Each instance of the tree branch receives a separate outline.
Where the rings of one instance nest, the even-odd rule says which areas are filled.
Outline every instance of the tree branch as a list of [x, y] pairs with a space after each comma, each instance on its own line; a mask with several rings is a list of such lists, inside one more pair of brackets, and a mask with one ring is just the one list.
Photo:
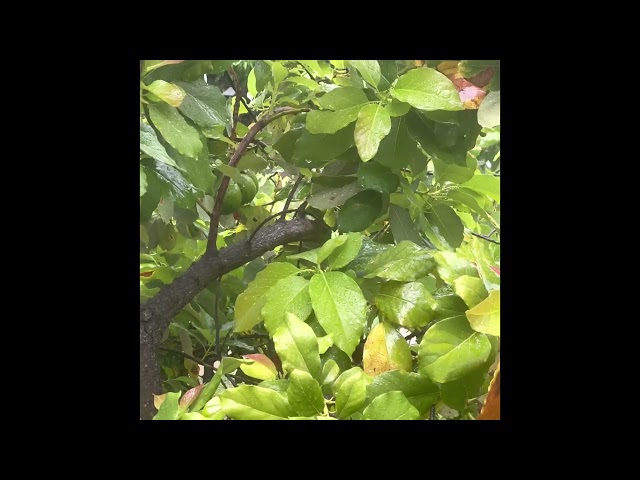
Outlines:
[[[240, 143], [230, 159], [228, 165], [232, 167], [236, 166], [240, 159], [244, 154], [249, 144], [261, 129], [273, 121], [281, 116], [309, 111], [309, 108], [301, 108], [297, 109], [286, 107], [275, 109], [273, 114], [265, 117], [257, 121]], [[211, 217], [210, 227], [206, 252], [217, 252], [216, 241], [219, 221], [221, 214], [222, 202], [229, 184], [230, 178], [225, 175], [222, 179], [220, 186], [217, 193]]]
[[285, 219], [286, 211], [287, 211], [295, 193], [302, 180], [303, 176], [304, 175], [300, 174], [299, 175], [294, 184], [288, 196], [284, 206], [283, 209], [282, 215], [280, 219], [283, 220]]

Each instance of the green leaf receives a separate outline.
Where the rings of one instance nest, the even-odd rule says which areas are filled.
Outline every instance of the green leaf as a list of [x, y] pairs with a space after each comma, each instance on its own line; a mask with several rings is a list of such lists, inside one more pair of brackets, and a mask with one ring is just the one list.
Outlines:
[[436, 262], [438, 275], [448, 284], [453, 284], [455, 279], [463, 275], [475, 277], [479, 277], [477, 270], [472, 263], [455, 252], [447, 251], [441, 251], [434, 254], [434, 258]]
[[354, 177], [352, 182], [342, 186], [338, 187], [325, 186], [316, 184], [313, 185], [311, 194], [308, 200], [308, 204], [313, 207], [317, 208], [321, 210], [330, 209], [342, 205], [350, 198], [362, 190], [355, 180]]
[[386, 105], [385, 108], [390, 117], [397, 117], [405, 115], [410, 110], [411, 106], [410, 104], [399, 101], [395, 99], [392, 102]]
[[470, 309], [465, 312], [471, 326], [475, 331], [500, 337], [500, 290], [491, 290], [488, 297]]
[[461, 378], [481, 365], [486, 361], [491, 351], [491, 344], [485, 335], [472, 330], [465, 316], [461, 315], [440, 321], [427, 330], [420, 344], [418, 359], [420, 373], [428, 375], [434, 381], [440, 383], [450, 382]]
[[193, 412], [201, 410], [213, 397], [221, 381], [222, 376], [232, 372], [244, 364], [249, 364], [253, 363], [253, 360], [238, 359], [231, 357], [223, 357], [219, 366], [210, 382], [206, 384], [195, 401], [191, 406], [190, 410]]
[[420, 247], [414, 243], [409, 241], [402, 241], [394, 247], [374, 257], [366, 268], [365, 278], [380, 277], [388, 280], [407, 281], [414, 281], [425, 276], [434, 270], [436, 264], [431, 251]]
[[360, 251], [363, 239], [363, 234], [356, 232], [346, 234], [346, 241], [341, 245], [336, 248], [326, 257], [327, 261], [326, 263], [330, 270], [335, 270], [344, 267], [354, 260]]
[[500, 125], [500, 90], [493, 92], [489, 92], [489, 93], [482, 102], [478, 111], [478, 123], [486, 128], [491, 128]]
[[317, 339], [311, 327], [299, 319], [293, 314], [287, 313], [284, 321], [276, 330], [273, 336], [276, 351], [282, 362], [283, 370], [289, 372], [297, 369], [309, 372], [314, 378], [319, 375], [321, 366]]
[[[366, 382], [362, 375], [350, 375], [345, 381], [341, 382], [336, 392], [336, 410], [339, 419], [345, 419], [358, 410], [363, 406], [366, 398]], [[338, 385], [338, 380], [335, 384]], [[346, 373], [345, 371], [341, 376]]]
[[439, 394], [438, 386], [431, 381], [427, 376], [411, 372], [406, 372], [398, 370], [393, 370], [381, 374], [375, 377], [370, 385], [367, 386], [366, 404], [370, 404], [374, 399], [388, 392], [399, 391], [403, 393], [411, 405], [417, 409], [420, 415], [426, 413], [433, 404], [437, 401]]
[[299, 276], [288, 276], [277, 281], [274, 286], [266, 294], [266, 301], [261, 311], [261, 314], [264, 320], [266, 329], [272, 335], [276, 332], [277, 328], [283, 324], [287, 313], [292, 313], [302, 320], [307, 319], [312, 311], [311, 302], [309, 294], [309, 281]]
[[419, 246], [423, 245], [423, 242], [407, 210], [396, 205], [389, 205], [389, 218], [390, 226], [395, 242], [399, 243], [403, 241], [410, 241]]
[[329, 359], [324, 363], [320, 377], [320, 382], [323, 384], [329, 384], [337, 378], [340, 373], [340, 368], [334, 359]]
[[308, 88], [312, 91], [318, 90], [320, 88], [319, 84], [312, 80], [308, 78], [299, 76], [293, 76], [286, 79], [287, 82], [291, 82], [299, 85], [303, 85]]
[[448, 164], [454, 164], [463, 167], [467, 164], [467, 151], [473, 147], [468, 145], [468, 139], [462, 134], [463, 130], [458, 125], [447, 125], [437, 123], [429, 119], [423, 114], [415, 110], [402, 117], [407, 119], [407, 124], [411, 133], [420, 143], [425, 152], [430, 156], [438, 159]]
[[240, 365], [240, 369], [248, 376], [262, 380], [272, 380], [276, 378], [277, 374], [277, 369], [274, 363], [264, 354], [248, 354], [243, 356], [243, 358], [255, 361], [251, 364], [244, 364]]
[[215, 420], [220, 420], [224, 419], [225, 415], [221, 408], [221, 403], [219, 397], [216, 396], [210, 399], [204, 407], [199, 413], [204, 416], [208, 419]]
[[367, 97], [362, 89], [351, 87], [342, 87], [340, 88], [335, 88], [321, 97], [317, 101], [321, 108], [335, 111], [349, 109], [353, 107], [360, 106], [368, 101]]
[[166, 82], [163, 80], [157, 80], [145, 87], [148, 90], [168, 104], [174, 107], [179, 107], [183, 101], [186, 95], [185, 91], [179, 86]]
[[341, 272], [321, 272], [311, 278], [309, 288], [313, 309], [319, 322], [332, 339], [335, 345], [350, 356], [359, 342], [366, 322], [366, 301], [357, 283], [345, 274]]
[[476, 158], [469, 154], [466, 154], [465, 166], [447, 163], [435, 157], [432, 157], [432, 161], [434, 166], [434, 173], [436, 182], [442, 185], [446, 182], [450, 182], [460, 184], [466, 182], [474, 176], [474, 172], [477, 166], [477, 162]]
[[173, 193], [179, 207], [186, 208], [192, 208], [195, 204], [194, 187], [188, 182], [185, 179], [179, 171], [163, 163], [154, 161], [154, 169], [160, 179], [169, 185]]
[[336, 111], [323, 111], [313, 110], [308, 113], [306, 125], [307, 130], [313, 134], [332, 134], [344, 128], [357, 119], [361, 106], [358, 106]]
[[321, 337], [317, 337], [319, 348], [319, 352], [321, 355], [325, 353], [333, 344], [333, 342], [330, 336], [326, 335]]
[[220, 125], [225, 125], [229, 120], [226, 103], [226, 99], [217, 86], [207, 84], [202, 79], [195, 83], [177, 82], [186, 92], [186, 96], [180, 107], [180, 111], [192, 120], [198, 125], [205, 128], [214, 127]]
[[429, 223], [429, 227], [425, 229], [425, 233], [431, 242], [441, 250], [448, 249], [447, 247], [454, 249], [462, 244], [464, 227], [461, 220], [451, 207], [442, 203], [432, 205], [431, 210], [424, 214]]
[[226, 415], [237, 420], [280, 420], [285, 419], [290, 416], [295, 415], [295, 413], [285, 398], [273, 390], [257, 386], [241, 385], [235, 388], [226, 390], [220, 394], [221, 404], [223, 410]]
[[371, 162], [367, 163], [361, 163], [358, 169], [358, 182], [363, 188], [375, 190], [379, 192], [389, 194], [396, 191], [400, 183], [397, 175], [393, 173], [387, 168], [375, 162]]
[[434, 69], [428, 68], [419, 68], [410, 70], [402, 76], [398, 78], [396, 85], [391, 90], [391, 95], [398, 100], [405, 102], [418, 109], [425, 110], [448, 110], [452, 111], [459, 110], [463, 110], [464, 106], [455, 87], [451, 81], [443, 74]]
[[305, 128], [296, 128], [290, 130], [283, 134], [273, 146], [274, 149], [278, 151], [285, 161], [291, 163], [294, 152], [294, 148], [297, 141], [306, 130]]
[[359, 232], [364, 230], [372, 224], [381, 213], [383, 202], [382, 194], [373, 190], [366, 190], [356, 194], [347, 200], [340, 210], [338, 217], [338, 230], [342, 232]]
[[391, 119], [388, 113], [379, 102], [363, 106], [358, 113], [354, 134], [355, 142], [360, 157], [364, 162], [368, 161], [376, 155], [381, 141], [391, 131]]
[[473, 211], [477, 213], [488, 221], [492, 225], [496, 223], [494, 219], [479, 205], [476, 199], [469, 192], [476, 193], [469, 190], [465, 191], [462, 189], [456, 190], [452, 189], [447, 192], [448, 198], [455, 201], [467, 206]]
[[319, 266], [335, 249], [343, 245], [347, 241], [348, 237], [347, 235], [340, 235], [326, 241], [322, 246], [308, 251], [288, 256], [287, 259], [292, 260], [303, 259], [311, 262]]
[[159, 141], [153, 128], [140, 122], [140, 150], [151, 157], [160, 162], [179, 168], [175, 161], [167, 153], [164, 147]]
[[354, 126], [350, 125], [332, 134], [319, 134], [315, 135], [305, 131], [295, 143], [293, 155], [289, 162], [297, 166], [310, 168], [324, 165], [328, 161], [333, 159], [354, 145]]
[[376, 256], [383, 252], [393, 248], [392, 245], [375, 243], [367, 237], [363, 237], [362, 244], [360, 251], [354, 260], [351, 262], [350, 267], [358, 276], [362, 276], [369, 271], [368, 269], [371, 262]]
[[473, 277], [465, 275], [462, 275], [454, 280], [452, 286], [455, 293], [462, 298], [468, 307], [472, 308], [486, 298], [487, 298], [488, 294], [483, 282], [480, 278]]
[[397, 369], [408, 371], [412, 371], [412, 358], [410, 349], [406, 341], [395, 328], [386, 323], [378, 323], [370, 332], [365, 343], [363, 353], [363, 368], [365, 373], [372, 376], [375, 376], [384, 372]]
[[468, 181], [464, 183], [464, 187], [470, 188], [475, 191], [486, 195], [500, 204], [500, 178], [493, 175], [485, 174], [476, 174]]
[[291, 372], [289, 379], [290, 380], [287, 392], [289, 404], [296, 410], [299, 415], [305, 416], [318, 415], [323, 413], [324, 409], [324, 398], [319, 384], [308, 372], [296, 369]]
[[296, 267], [288, 263], [278, 262], [269, 264], [266, 268], [257, 274], [253, 282], [250, 283], [245, 291], [238, 296], [235, 303], [235, 331], [248, 331], [262, 320], [261, 311], [267, 301], [266, 294], [276, 283], [280, 279], [294, 275], [300, 271]]
[[151, 72], [145, 78], [146, 81], [153, 81], [157, 79], [162, 79], [170, 82], [176, 80], [192, 81], [202, 79], [204, 74], [214, 74], [223, 72], [236, 60], [210, 60], [206, 61], [198, 60], [186, 60], [179, 64], [173, 65], [168, 65]]
[[244, 155], [237, 164], [237, 168], [241, 171], [250, 170], [256, 172], [261, 172], [267, 167], [268, 163], [265, 159], [254, 153], [251, 152]]
[[364, 410], [363, 415], [364, 419], [369, 420], [417, 420], [420, 416], [418, 411], [408, 400], [402, 392], [398, 391], [391, 391], [383, 394], [375, 398], [368, 407]]
[[410, 136], [405, 117], [401, 117], [392, 119], [390, 132], [381, 142], [374, 159], [378, 163], [395, 171], [399, 171], [403, 168], [407, 166], [413, 157], [417, 149], [416, 141]]
[[[213, 188], [216, 180], [214, 175], [211, 170], [208, 155], [208, 147], [206, 141], [203, 141], [203, 147], [196, 157], [190, 157], [181, 155], [174, 149], [170, 146], [167, 147], [167, 152], [174, 158], [180, 169], [184, 172], [186, 177], [193, 185], [207, 194], [213, 194]], [[205, 140], [202, 136], [200, 140]]]
[[142, 166], [141, 164], [140, 167], [140, 197], [142, 197], [146, 192], [147, 188], [147, 184], [146, 175]]
[[153, 418], [153, 420], [176, 420], [180, 417], [184, 410], [184, 409], [179, 406], [179, 399], [181, 395], [181, 392], [168, 392], [165, 398], [157, 413]]
[[156, 128], [158, 129], [166, 141], [180, 153], [187, 156], [194, 157], [202, 150], [203, 146], [198, 131], [189, 125], [176, 108], [164, 103], [162, 104], [149, 104], [149, 111], [151, 120]]
[[381, 287], [380, 293], [375, 296], [375, 304], [387, 319], [395, 323], [409, 328], [422, 327], [427, 325], [434, 317], [433, 307], [434, 301], [427, 289], [422, 283], [418, 282], [401, 283], [397, 282], [388, 282]]
[[212, 418], [204, 415], [198, 412], [185, 412], [180, 416], [179, 420], [215, 420], [215, 418]]
[[342, 387], [343, 383], [347, 381], [349, 378], [354, 377], [360, 378], [364, 377], [364, 371], [359, 367], [351, 367], [346, 370], [338, 377], [334, 383], [333, 387], [333, 391], [334, 395], [338, 393], [336, 392]]
[[349, 60], [349, 63], [358, 70], [363, 79], [377, 89], [379, 83], [381, 78], [380, 66], [377, 60]]
[[432, 307], [435, 314], [435, 320], [438, 320], [463, 314], [468, 308], [462, 299], [458, 296], [454, 294], [441, 294], [434, 296], [434, 303]]

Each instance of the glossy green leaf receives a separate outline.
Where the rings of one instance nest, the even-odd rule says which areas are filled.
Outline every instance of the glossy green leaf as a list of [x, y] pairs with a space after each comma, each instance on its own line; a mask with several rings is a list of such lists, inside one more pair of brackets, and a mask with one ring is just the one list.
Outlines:
[[449, 251], [440, 251], [433, 254], [433, 256], [437, 264], [436, 268], [439, 276], [447, 283], [452, 284], [456, 278], [465, 275], [479, 278], [478, 272], [475, 266], [468, 260], [457, 253]]
[[466, 317], [462, 315], [440, 321], [427, 330], [420, 344], [418, 358], [419, 372], [428, 376], [435, 382], [444, 383], [456, 380], [463, 377], [484, 363], [487, 359], [491, 351], [491, 344], [485, 334], [475, 332], [470, 326]]
[[339, 419], [345, 419], [358, 410], [363, 406], [366, 398], [366, 382], [362, 375], [350, 375], [345, 381], [341, 382], [336, 392], [336, 410]]
[[448, 294], [444, 294], [434, 295], [434, 302], [432, 307], [435, 314], [434, 320], [438, 320], [451, 317], [458, 316], [464, 313], [468, 308], [464, 301], [458, 296], [454, 294]]
[[448, 198], [468, 207], [473, 211], [477, 213], [485, 219], [492, 225], [496, 223], [494, 219], [479, 205], [476, 199], [472, 194], [473, 192], [479, 199], [482, 194], [477, 194], [471, 190], [459, 189], [457, 190], [449, 190], [447, 193]]
[[321, 337], [317, 337], [319, 349], [319, 353], [322, 355], [323, 354], [333, 345], [333, 341], [329, 335], [326, 335]]
[[407, 103], [416, 108], [423, 110], [463, 110], [464, 106], [453, 83], [443, 74], [434, 69], [428, 68], [419, 68], [410, 70], [406, 73], [398, 78], [396, 85], [391, 90], [391, 94], [394, 98]]
[[153, 418], [153, 420], [176, 420], [180, 417], [184, 410], [184, 409], [179, 406], [179, 399], [181, 395], [181, 392], [168, 392], [165, 398], [157, 413]]
[[222, 376], [232, 372], [244, 364], [249, 364], [253, 363], [253, 360], [239, 359], [231, 357], [223, 357], [219, 366], [210, 382], [206, 384], [195, 401], [191, 406], [190, 411], [200, 411], [211, 400], [221, 382]]
[[276, 378], [277, 374], [277, 369], [274, 363], [264, 354], [248, 354], [243, 356], [243, 358], [255, 361], [251, 364], [244, 364], [240, 365], [240, 369], [248, 376], [262, 380], [271, 380]]
[[374, 376], [390, 370], [398, 370], [412, 371], [412, 358], [410, 349], [406, 341], [395, 328], [386, 323], [378, 323], [370, 332], [365, 343], [363, 353], [363, 369], [366, 374]]
[[162, 79], [169, 82], [176, 80], [195, 81], [203, 78], [203, 74], [214, 74], [224, 72], [228, 66], [236, 60], [186, 60], [178, 64], [164, 66], [151, 72], [145, 77], [145, 81], [153, 81], [157, 79]]
[[266, 167], [268, 163], [265, 159], [254, 153], [250, 152], [243, 156], [237, 164], [237, 168], [241, 171], [250, 170], [255, 172], [259, 172], [263, 171]]
[[441, 184], [448, 182], [459, 184], [466, 182], [474, 176], [474, 172], [477, 166], [477, 160], [471, 154], [466, 154], [465, 166], [447, 163], [435, 157], [432, 157], [432, 161], [434, 166], [434, 173], [436, 181]]
[[238, 387], [226, 390], [218, 395], [220, 396], [222, 409], [228, 417], [238, 420], [281, 420], [296, 414], [285, 398], [273, 390], [258, 386], [240, 385]]
[[167, 153], [163, 145], [159, 141], [153, 128], [140, 122], [140, 150], [158, 161], [174, 167], [179, 168], [174, 159], [171, 158]]
[[300, 271], [296, 267], [288, 263], [277, 262], [269, 264], [266, 268], [257, 274], [253, 282], [250, 283], [245, 291], [238, 296], [235, 303], [235, 331], [248, 331], [262, 320], [261, 312], [267, 300], [266, 295], [269, 290], [275, 285], [278, 280], [290, 276], [295, 275]]
[[406, 281], [414, 281], [425, 276], [432, 271], [436, 266], [432, 251], [418, 246], [414, 243], [409, 241], [402, 241], [395, 246], [385, 251], [373, 258], [367, 266], [365, 277], [368, 278], [377, 277], [389, 280]]
[[314, 377], [318, 377], [321, 368], [317, 337], [311, 327], [294, 315], [295, 314], [287, 313], [283, 322], [276, 330], [273, 336], [275, 348], [282, 362], [283, 371], [290, 372], [296, 369], [302, 370], [308, 372]]
[[324, 398], [319, 384], [308, 372], [296, 369], [291, 372], [289, 379], [290, 380], [287, 392], [289, 404], [296, 410], [299, 415], [305, 416], [318, 415], [323, 413], [324, 409]]
[[276, 379], [274, 380], [269, 380], [261, 382], [259, 386], [264, 388], [268, 388], [278, 393], [285, 398], [287, 398], [287, 391], [289, 384], [289, 379]]
[[411, 106], [410, 104], [399, 101], [395, 99], [393, 101], [385, 106], [385, 109], [390, 116], [391, 117], [397, 117], [405, 115], [410, 110]]
[[[353, 377], [361, 378], [364, 377], [364, 371], [359, 367], [351, 367], [341, 373], [334, 383], [333, 388], [333, 392], [335, 396], [338, 391], [347, 380]], [[348, 362], [346, 363], [349, 365], [352, 363]]]
[[464, 227], [460, 219], [451, 207], [442, 203], [432, 205], [431, 210], [425, 213], [425, 217], [429, 223], [428, 228], [425, 229], [425, 233], [431, 242], [441, 250], [447, 249], [447, 247], [454, 249], [462, 244]]
[[267, 330], [272, 335], [276, 332], [277, 328], [283, 324], [287, 313], [293, 313], [300, 319], [304, 321], [312, 312], [311, 302], [309, 294], [309, 281], [299, 276], [288, 276], [277, 281], [273, 287], [265, 293], [266, 300], [261, 312]]
[[167, 151], [175, 160], [179, 167], [184, 173], [185, 176], [193, 185], [207, 194], [213, 194], [213, 189], [215, 182], [215, 177], [211, 170], [208, 154], [208, 147], [202, 136], [200, 141], [203, 141], [203, 147], [195, 157], [190, 157], [180, 154], [170, 146], [167, 146]]
[[413, 157], [417, 149], [416, 141], [410, 136], [405, 117], [401, 117], [392, 119], [390, 132], [381, 142], [374, 158], [375, 161], [388, 168], [397, 172], [408, 165]]
[[464, 183], [464, 186], [478, 192], [483, 193], [497, 202], [500, 203], [500, 178], [493, 175], [485, 174], [476, 174], [468, 181]]
[[313, 134], [332, 134], [344, 128], [351, 123], [357, 120], [361, 106], [356, 106], [347, 109], [332, 111], [325, 111], [313, 110], [308, 113], [306, 125], [308, 131]]
[[340, 235], [326, 241], [323, 245], [317, 248], [296, 254], [287, 256], [288, 260], [292, 260], [303, 259], [319, 265], [336, 249], [344, 244], [348, 239], [348, 235]]
[[355, 142], [360, 158], [365, 162], [371, 159], [376, 155], [381, 141], [391, 131], [391, 119], [388, 113], [380, 103], [373, 103], [362, 107], [358, 114], [354, 134]]
[[323, 384], [329, 384], [337, 378], [340, 373], [340, 368], [337, 363], [333, 359], [329, 359], [324, 363], [320, 377], [320, 382]]
[[326, 263], [330, 270], [339, 269], [347, 265], [354, 260], [360, 251], [363, 239], [363, 235], [358, 232], [353, 232], [346, 235], [346, 241], [333, 250], [326, 258]]
[[471, 326], [475, 331], [500, 337], [500, 290], [491, 290], [488, 297], [470, 309], [465, 312]]
[[184, 208], [192, 208], [195, 204], [194, 188], [190, 182], [186, 181], [180, 172], [172, 167], [163, 163], [155, 162], [154, 169], [159, 179], [168, 184], [174, 196], [177, 206]]
[[401, 282], [388, 282], [380, 288], [380, 293], [375, 296], [375, 304], [383, 315], [392, 322], [409, 328], [422, 327], [427, 325], [435, 316], [433, 309], [434, 300], [424, 285], [419, 282], [399, 283]]
[[350, 267], [358, 276], [362, 276], [369, 272], [369, 267], [371, 262], [377, 255], [393, 248], [393, 246], [388, 244], [381, 244], [371, 241], [368, 237], [364, 236], [362, 242], [362, 246], [355, 259], [351, 262]]
[[491, 128], [500, 124], [500, 90], [489, 92], [482, 102], [478, 110], [478, 115], [477, 119], [479, 124], [483, 127], [487, 128]]
[[222, 410], [221, 405], [220, 398], [216, 396], [212, 397], [204, 407], [199, 413], [204, 416], [208, 419], [215, 420], [221, 420], [226, 416]]
[[180, 106], [180, 111], [192, 120], [198, 125], [202, 127], [208, 128], [226, 124], [229, 120], [225, 97], [217, 86], [207, 84], [202, 79], [195, 83], [177, 82], [177, 84], [183, 88], [186, 93], [186, 97]]
[[370, 385], [367, 386], [366, 404], [370, 404], [374, 399], [388, 392], [399, 391], [403, 393], [411, 405], [417, 409], [420, 415], [426, 413], [433, 404], [437, 401], [439, 394], [439, 388], [427, 376], [416, 373], [397, 370], [393, 370], [381, 374], [375, 377]]
[[500, 276], [491, 267], [499, 266], [500, 262], [500, 246], [478, 238], [473, 236], [468, 243], [468, 247], [470, 248], [479, 271], [481, 280], [482, 279], [487, 290], [500, 289]]
[[332, 339], [335, 345], [347, 354], [351, 356], [360, 340], [366, 320], [366, 301], [357, 283], [345, 274], [341, 272], [320, 272], [311, 278], [309, 288], [313, 309], [319, 322]]
[[396, 205], [389, 205], [389, 218], [390, 226], [394, 239], [398, 243], [405, 241], [409, 241], [419, 246], [423, 246], [423, 242], [407, 210]]
[[140, 166], [140, 197], [142, 197], [146, 192], [147, 188], [147, 184], [146, 175], [142, 166]]
[[341, 232], [359, 232], [364, 230], [372, 224], [381, 213], [383, 202], [382, 194], [373, 190], [365, 190], [348, 199], [341, 208], [338, 217], [338, 230]]
[[381, 75], [380, 66], [377, 60], [349, 60], [350, 65], [357, 69], [362, 78], [370, 84], [377, 89], [378, 84], [380, 83]]
[[369, 102], [363, 90], [351, 87], [342, 87], [340, 88], [336, 88], [325, 94], [317, 100], [321, 108], [331, 110], [345, 110]]
[[452, 286], [455, 293], [462, 298], [468, 307], [472, 308], [487, 298], [488, 294], [483, 282], [480, 278], [473, 277], [465, 275], [462, 275], [454, 280]]
[[336, 187], [326, 186], [315, 184], [313, 185], [311, 194], [308, 200], [308, 204], [313, 207], [323, 210], [332, 208], [343, 205], [347, 200], [362, 190], [354, 178], [352, 182], [342, 186]]
[[383, 193], [389, 194], [395, 192], [399, 185], [399, 179], [397, 175], [391, 172], [392, 171], [376, 162], [370, 162], [368, 163], [361, 163], [358, 169], [358, 179], [359, 185], [366, 189], [371, 189]]
[[420, 416], [418, 411], [408, 400], [402, 392], [398, 391], [392, 391], [383, 394], [373, 399], [369, 406], [364, 410], [363, 415], [364, 419], [369, 420], [417, 420]]
[[467, 161], [467, 151], [474, 146], [468, 144], [469, 140], [463, 135], [461, 127], [454, 125], [450, 125], [440, 124], [428, 118], [419, 111], [412, 110], [405, 116], [410, 133], [418, 140], [426, 153], [431, 157], [436, 158], [448, 164], [453, 164], [464, 167]]
[[154, 125], [160, 132], [166, 141], [172, 146], [181, 154], [192, 157], [196, 157], [203, 147], [198, 131], [187, 123], [177, 109], [167, 104], [164, 103], [160, 104], [149, 104], [149, 110], [150, 118]]
[[183, 101], [186, 95], [185, 91], [180, 86], [160, 80], [156, 80], [145, 88], [168, 104], [174, 107], [179, 107]]
[[301, 127], [292, 129], [283, 134], [273, 146], [274, 149], [277, 150], [284, 159], [286, 161], [290, 163], [293, 157], [295, 145], [297, 141], [307, 129]]
[[297, 166], [310, 168], [320, 166], [333, 159], [354, 145], [354, 125], [350, 125], [332, 134], [319, 134], [315, 135], [305, 131], [295, 143], [293, 154], [290, 162]]

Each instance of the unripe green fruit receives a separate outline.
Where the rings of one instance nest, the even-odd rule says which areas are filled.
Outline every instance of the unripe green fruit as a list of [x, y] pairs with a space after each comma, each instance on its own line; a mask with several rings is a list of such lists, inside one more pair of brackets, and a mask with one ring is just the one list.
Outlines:
[[246, 173], [241, 173], [241, 180], [238, 184], [240, 188], [242, 195], [242, 205], [247, 204], [251, 202], [255, 196], [257, 192], [257, 187], [256, 183], [252, 177]]
[[239, 186], [235, 182], [231, 181], [226, 191], [223, 201], [221, 212], [226, 215], [232, 213], [239, 208], [242, 203], [242, 193]]

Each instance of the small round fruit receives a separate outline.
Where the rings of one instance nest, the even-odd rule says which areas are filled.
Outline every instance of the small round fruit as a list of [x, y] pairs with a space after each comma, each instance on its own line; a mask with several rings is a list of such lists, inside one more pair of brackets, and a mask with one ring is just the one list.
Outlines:
[[251, 202], [255, 196], [257, 192], [257, 188], [254, 181], [252, 177], [245, 173], [241, 173], [241, 180], [238, 184], [240, 188], [242, 195], [242, 205], [247, 204]]
[[232, 213], [239, 208], [242, 202], [242, 194], [239, 186], [232, 181], [229, 185], [225, 194], [223, 201], [221, 212], [226, 215]]

